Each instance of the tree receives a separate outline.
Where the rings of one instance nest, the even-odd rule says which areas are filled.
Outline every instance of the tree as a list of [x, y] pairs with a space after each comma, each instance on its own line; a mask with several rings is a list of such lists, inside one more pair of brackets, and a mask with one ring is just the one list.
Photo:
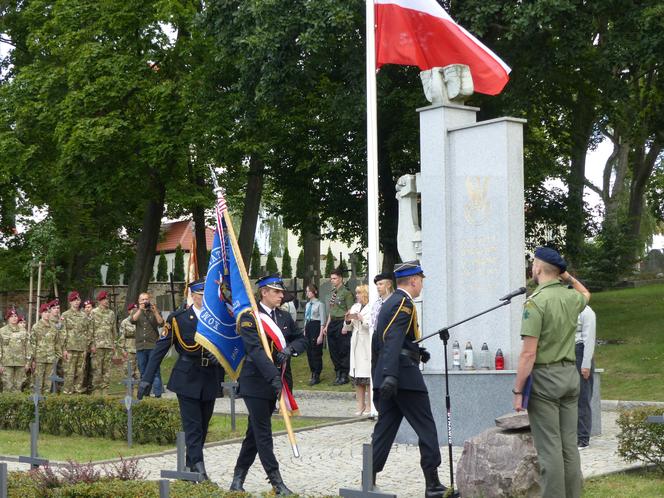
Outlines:
[[185, 277], [184, 266], [184, 253], [180, 244], [178, 244], [175, 254], [173, 276], [173, 280], [179, 282], [184, 281]]
[[131, 255], [127, 255], [124, 261], [123, 272], [123, 285], [127, 285], [130, 279], [133, 267], [133, 262], [134, 258]]
[[288, 247], [287, 244], [283, 251], [282, 262], [282, 267], [281, 274], [282, 278], [292, 278], [293, 274], [292, 267], [292, 263]]
[[299, 251], [298, 257], [296, 263], [296, 277], [299, 278], [304, 278], [305, 274], [304, 254], [304, 250], [303, 249]]
[[254, 245], [253, 250], [251, 255], [250, 274], [250, 278], [258, 278], [261, 273], [260, 254], [257, 242], [254, 241]]
[[111, 259], [107, 266], [106, 281], [106, 285], [119, 285], [120, 279], [120, 275], [117, 261], [115, 259]]
[[345, 277], [347, 275], [348, 271], [348, 265], [342, 255], [338, 266], [339, 270], [341, 270], [342, 274]]
[[331, 249], [331, 246], [329, 246], [328, 249], [326, 256], [325, 267], [325, 277], [328, 278], [330, 277], [332, 272], [336, 267], [334, 256]]
[[159, 282], [163, 282], [168, 281], [168, 267], [166, 257], [164, 252], [160, 250], [160, 253], [157, 268], [156, 278], [155, 280]]
[[270, 252], [268, 252], [265, 269], [267, 274], [273, 274], [278, 272], [278, 267], [274, 256], [271, 250]]

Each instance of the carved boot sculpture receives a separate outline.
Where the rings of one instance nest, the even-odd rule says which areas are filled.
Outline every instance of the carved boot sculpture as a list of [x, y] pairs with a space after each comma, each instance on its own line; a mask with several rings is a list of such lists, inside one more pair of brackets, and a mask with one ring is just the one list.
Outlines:
[[277, 496], [289, 496], [294, 494], [284, 483], [279, 471], [280, 470], [275, 470], [268, 473], [268, 480], [273, 487], [274, 491]]
[[248, 470], [248, 469], [235, 468], [233, 477], [232, 482], [229, 489], [231, 491], [236, 491], [245, 492], [243, 486]]
[[426, 485], [425, 490], [425, 498], [442, 498], [445, 494], [447, 488], [440, 482], [437, 468], [434, 469], [423, 470]]

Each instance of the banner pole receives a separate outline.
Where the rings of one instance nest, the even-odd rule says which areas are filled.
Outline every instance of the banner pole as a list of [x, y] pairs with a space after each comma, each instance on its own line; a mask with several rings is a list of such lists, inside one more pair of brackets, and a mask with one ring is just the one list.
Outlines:
[[[268, 357], [272, 362], [272, 357], [269, 344], [261, 322], [257, 304], [252, 291], [249, 279], [237, 241], [228, 209], [224, 209], [223, 215], [230, 241], [238, 267], [256, 322], [261, 343]], [[282, 394], [279, 398], [279, 405], [293, 453], [297, 459], [300, 455], [287, 408], [284, 399]], [[214, 191], [218, 200], [223, 198], [223, 188], [219, 186], [215, 173], [212, 167], [210, 166], [214, 187]]]

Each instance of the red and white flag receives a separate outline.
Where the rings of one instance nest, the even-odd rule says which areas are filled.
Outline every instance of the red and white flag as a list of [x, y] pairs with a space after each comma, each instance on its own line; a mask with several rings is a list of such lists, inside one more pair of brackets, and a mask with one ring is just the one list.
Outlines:
[[493, 95], [500, 93], [508, 81], [510, 69], [500, 58], [451, 18], [447, 12], [434, 0], [375, 0], [376, 41], [376, 64], [378, 68], [385, 64], [415, 65], [423, 70], [455, 64], [464, 64], [470, 66], [475, 92]]

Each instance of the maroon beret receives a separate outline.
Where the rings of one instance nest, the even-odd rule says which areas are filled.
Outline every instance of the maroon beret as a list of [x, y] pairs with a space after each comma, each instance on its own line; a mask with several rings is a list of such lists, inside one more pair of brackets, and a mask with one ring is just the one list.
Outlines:
[[138, 307], [137, 306], [135, 303], [129, 303], [127, 307], [127, 311], [130, 311]]
[[72, 302], [78, 299], [79, 301], [80, 299], [80, 295], [78, 291], [74, 290], [68, 293], [68, 301], [71, 302]]
[[108, 294], [107, 291], [101, 290], [97, 295], [96, 301], [100, 301], [108, 298]]
[[49, 310], [48, 303], [42, 303], [39, 308], [39, 312], [40, 314], [45, 312]]
[[48, 309], [50, 309], [52, 308], [60, 305], [59, 299], [56, 298], [49, 302], [47, 304]]
[[17, 316], [18, 318], [18, 314], [14, 306], [10, 306], [6, 311], [4, 316], [5, 320], [7, 320], [12, 316]]
[[88, 305], [93, 305], [93, 304], [92, 300], [88, 299], [83, 302], [83, 305], [84, 307]]

